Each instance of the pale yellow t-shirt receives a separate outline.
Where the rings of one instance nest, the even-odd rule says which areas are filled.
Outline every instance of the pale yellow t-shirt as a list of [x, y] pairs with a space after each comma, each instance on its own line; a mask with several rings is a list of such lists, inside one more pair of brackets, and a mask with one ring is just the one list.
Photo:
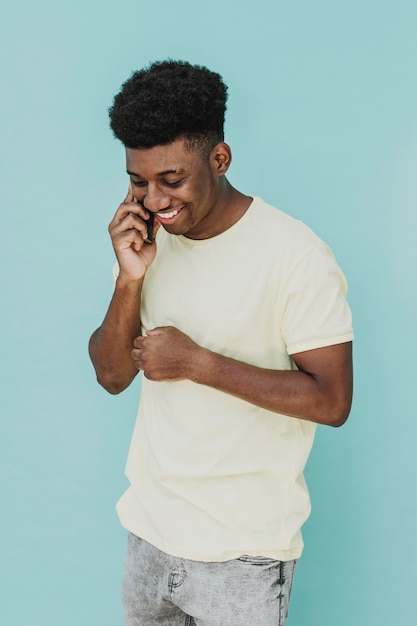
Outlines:
[[[122, 525], [130, 531], [171, 555], [202, 561], [223, 561], [247, 554], [286, 560], [300, 557], [303, 545], [300, 528], [310, 513], [310, 503], [303, 472], [314, 438], [315, 424], [260, 408], [222, 392], [187, 380], [176, 382], [153, 382], [143, 378], [139, 409], [125, 471], [131, 485], [116, 505]], [[144, 330], [172, 324], [205, 348], [257, 366], [282, 370], [296, 369], [290, 354], [349, 341], [353, 338], [350, 311], [345, 299], [346, 282], [328, 247], [301, 223], [255, 197], [246, 214], [229, 230], [208, 240], [193, 240], [168, 234], [161, 227], [157, 237], [158, 253], [145, 278], [141, 314]]]

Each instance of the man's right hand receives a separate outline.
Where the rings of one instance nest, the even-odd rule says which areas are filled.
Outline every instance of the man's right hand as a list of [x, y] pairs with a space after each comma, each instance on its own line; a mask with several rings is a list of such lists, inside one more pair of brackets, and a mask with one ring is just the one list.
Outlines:
[[[150, 214], [144, 207], [135, 200], [130, 185], [124, 200], [117, 210], [108, 228], [119, 264], [120, 269], [119, 278], [130, 282], [141, 280], [155, 257], [156, 251], [155, 238], [152, 244], [147, 242], [147, 226], [144, 220], [148, 219]], [[160, 226], [159, 221], [155, 217], [154, 224], [154, 236]]]

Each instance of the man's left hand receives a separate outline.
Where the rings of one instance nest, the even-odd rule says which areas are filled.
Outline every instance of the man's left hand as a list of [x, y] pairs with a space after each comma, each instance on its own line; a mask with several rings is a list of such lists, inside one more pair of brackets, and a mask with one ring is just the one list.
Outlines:
[[138, 370], [142, 370], [146, 378], [153, 381], [173, 381], [191, 378], [193, 363], [202, 349], [191, 338], [172, 326], [166, 326], [147, 331], [145, 336], [137, 336], [134, 341], [134, 348], [131, 353], [133, 359]]

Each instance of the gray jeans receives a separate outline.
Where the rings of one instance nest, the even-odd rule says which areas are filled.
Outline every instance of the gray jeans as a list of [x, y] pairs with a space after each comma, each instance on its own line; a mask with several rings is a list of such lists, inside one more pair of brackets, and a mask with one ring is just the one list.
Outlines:
[[132, 534], [129, 535], [122, 595], [126, 626], [283, 626], [287, 615], [295, 561], [282, 562], [263, 557], [244, 556], [225, 562], [202, 562], [172, 557]]

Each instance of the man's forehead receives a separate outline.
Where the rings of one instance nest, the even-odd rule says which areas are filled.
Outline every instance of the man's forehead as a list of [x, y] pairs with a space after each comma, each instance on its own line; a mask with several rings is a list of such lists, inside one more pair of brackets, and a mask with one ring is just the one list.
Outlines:
[[149, 148], [140, 148], [138, 149], [126, 148], [126, 164], [128, 172], [132, 173], [138, 170], [151, 168], [154, 173], [163, 174], [184, 172], [194, 165], [201, 157], [198, 152], [189, 150], [183, 139], [179, 139], [169, 144], [159, 145]]

